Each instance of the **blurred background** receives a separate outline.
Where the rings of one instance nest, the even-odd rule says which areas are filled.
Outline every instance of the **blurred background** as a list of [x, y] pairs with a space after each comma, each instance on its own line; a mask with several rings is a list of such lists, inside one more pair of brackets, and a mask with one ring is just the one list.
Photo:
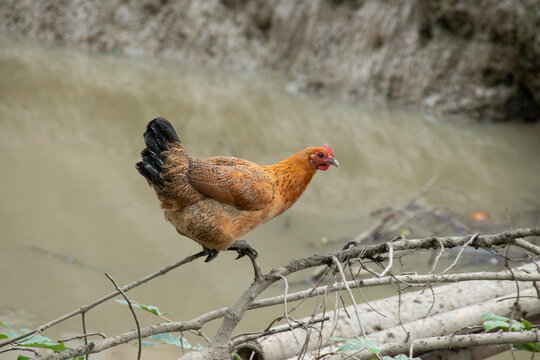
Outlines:
[[[155, 195], [134, 167], [144, 146], [142, 136], [148, 120], [161, 115], [171, 120], [188, 152], [194, 156], [232, 155], [261, 164], [275, 163], [307, 146], [331, 144], [341, 167], [318, 173], [305, 193], [289, 211], [245, 236], [259, 251], [263, 272], [295, 258], [335, 250], [377, 222], [376, 210], [405, 206], [431, 178], [438, 189], [420, 200], [437, 217], [395, 228], [395, 232], [412, 238], [432, 234], [461, 235], [475, 228], [490, 233], [523, 226], [538, 226], [540, 213], [540, 77], [540, 37], [537, 1], [496, 1], [473, 4], [463, 1], [238, 1], [172, 2], [165, 0], [83, 2], [8, 0], [0, 2], [0, 253], [0, 320], [16, 328], [34, 328], [115, 290], [102, 273], [107, 272], [122, 286], [200, 250], [196, 243], [180, 236], [164, 219]], [[141, 303], [156, 305], [173, 320], [186, 320], [233, 302], [253, 279], [249, 260], [234, 261], [234, 254], [221, 254], [214, 262], [189, 264], [130, 292], [129, 297]], [[135, 326], [127, 308], [110, 301], [87, 314], [87, 328], [114, 336]], [[269, 308], [248, 314], [237, 331], [253, 331], [266, 327], [277, 312]], [[80, 331], [79, 317], [46, 331], [51, 338], [65, 338]], [[168, 348], [145, 349], [145, 358], [177, 358], [180, 350]], [[131, 344], [94, 356], [98, 359], [115, 359], [137, 350]], [[391, 288], [367, 294], [370, 299], [395, 294]], [[497, 264], [471, 260], [467, 265], [486, 269]], [[141, 313], [142, 326], [160, 320]], [[283, 287], [276, 285], [265, 296], [283, 294]], [[442, 229], [440, 214], [451, 221]], [[209, 324], [207, 331], [211, 336], [217, 324]]]

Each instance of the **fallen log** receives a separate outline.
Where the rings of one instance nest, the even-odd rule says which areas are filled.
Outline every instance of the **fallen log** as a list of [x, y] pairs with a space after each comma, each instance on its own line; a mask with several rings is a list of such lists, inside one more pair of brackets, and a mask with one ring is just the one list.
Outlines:
[[[533, 316], [540, 313], [540, 301], [536, 297], [536, 290], [531, 281], [519, 281], [520, 292], [519, 309], [514, 306], [517, 294], [516, 287], [518, 282], [510, 279], [533, 274], [537, 275], [540, 262], [528, 264], [500, 274], [509, 274], [508, 280], [486, 281], [466, 281], [432, 287], [432, 290], [424, 289], [362, 304], [356, 306], [364, 330], [368, 338], [382, 344], [389, 343], [406, 342], [408, 335], [415, 339], [451, 334], [460, 328], [482, 324], [481, 313], [487, 312], [508, 316], [515, 309], [517, 316]], [[362, 334], [359, 322], [354, 314], [354, 306], [349, 306], [346, 310], [340, 309], [337, 315], [332, 311], [314, 316], [315, 319], [325, 317], [331, 319], [316, 325], [318, 333], [301, 328], [272, 335], [250, 342], [249, 346], [250, 352], [257, 349], [258, 358], [266, 360], [281, 360], [295, 357], [302, 351], [310, 353], [319, 348], [322, 353], [334, 351], [338, 346], [330, 343], [329, 336], [352, 338]], [[241, 344], [236, 348], [243, 352]], [[299, 321], [309, 322], [311, 318]]]

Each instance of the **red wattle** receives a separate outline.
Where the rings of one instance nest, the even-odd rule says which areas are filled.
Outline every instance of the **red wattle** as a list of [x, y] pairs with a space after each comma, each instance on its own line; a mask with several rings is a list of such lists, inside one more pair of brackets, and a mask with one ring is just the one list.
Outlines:
[[329, 164], [320, 164], [316, 167], [320, 170], [326, 171], [329, 167]]

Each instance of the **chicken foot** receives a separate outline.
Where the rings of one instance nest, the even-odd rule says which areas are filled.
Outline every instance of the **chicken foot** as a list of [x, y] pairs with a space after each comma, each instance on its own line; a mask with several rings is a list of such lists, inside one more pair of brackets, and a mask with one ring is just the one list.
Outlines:
[[247, 255], [250, 259], [252, 263], [254, 271], [255, 280], [261, 278], [261, 270], [256, 259], [258, 256], [258, 252], [248, 241], [244, 240], [237, 240], [226, 250], [235, 251], [239, 254], [235, 259], [239, 259]]
[[[252, 263], [255, 275], [255, 281], [261, 277], [261, 270], [256, 259], [258, 256], [258, 252], [248, 241], [244, 240], [236, 240], [226, 251], [235, 251], [239, 254], [235, 259], [239, 259], [247, 255], [250, 259]], [[205, 262], [209, 262], [218, 257], [219, 251], [215, 249], [211, 249], [203, 246], [203, 251], [206, 256]]]
[[207, 255], [206, 259], [204, 261], [207, 263], [211, 261], [217, 257], [219, 253], [219, 251], [215, 249], [211, 249], [204, 246], [203, 247], [203, 251], [205, 255]]

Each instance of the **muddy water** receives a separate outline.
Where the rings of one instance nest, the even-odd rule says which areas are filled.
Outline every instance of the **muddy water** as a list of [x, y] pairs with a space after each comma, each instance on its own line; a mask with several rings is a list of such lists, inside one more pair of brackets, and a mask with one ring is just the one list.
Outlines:
[[[287, 213], [245, 236], [261, 251], [260, 262], [265, 271], [296, 257], [309, 256], [314, 250], [309, 245], [314, 239], [354, 236], [372, 222], [367, 215], [373, 209], [403, 203], [437, 173], [440, 182], [456, 189], [453, 195], [432, 200], [461, 212], [488, 210], [495, 216], [505, 217], [505, 211], [529, 208], [540, 201], [540, 134], [538, 128], [522, 125], [454, 124], [426, 115], [398, 109], [375, 109], [329, 98], [292, 95], [284, 91], [288, 80], [272, 74], [223, 73], [161, 60], [120, 58], [112, 56], [90, 56], [4, 37], [0, 39], [0, 276], [0, 321], [8, 321], [16, 328], [33, 328], [110, 292], [113, 287], [102, 273], [107, 272], [124, 285], [201, 249], [193, 241], [180, 237], [164, 220], [153, 192], [133, 168], [143, 146], [142, 136], [146, 123], [155, 116], [165, 116], [174, 124], [185, 147], [193, 156], [235, 155], [263, 164], [273, 163], [307, 146], [332, 144], [342, 167], [317, 174], [304, 196]], [[233, 254], [223, 254], [211, 263], [196, 262], [130, 292], [130, 299], [158, 306], [174, 320], [185, 320], [234, 301], [251, 280], [251, 268], [247, 260], [234, 261]], [[126, 308], [109, 302], [88, 314], [87, 327], [113, 335], [135, 326]], [[242, 330], [261, 329], [282, 310], [255, 312], [242, 322]], [[64, 337], [80, 329], [79, 318], [48, 330], [51, 337]], [[141, 314], [142, 325], [154, 323], [157, 319]], [[283, 292], [282, 286], [267, 291], [267, 296]], [[121, 357], [115, 349], [106, 358]], [[179, 354], [171, 349], [169, 359]], [[208, 334], [216, 327], [210, 324]]]

